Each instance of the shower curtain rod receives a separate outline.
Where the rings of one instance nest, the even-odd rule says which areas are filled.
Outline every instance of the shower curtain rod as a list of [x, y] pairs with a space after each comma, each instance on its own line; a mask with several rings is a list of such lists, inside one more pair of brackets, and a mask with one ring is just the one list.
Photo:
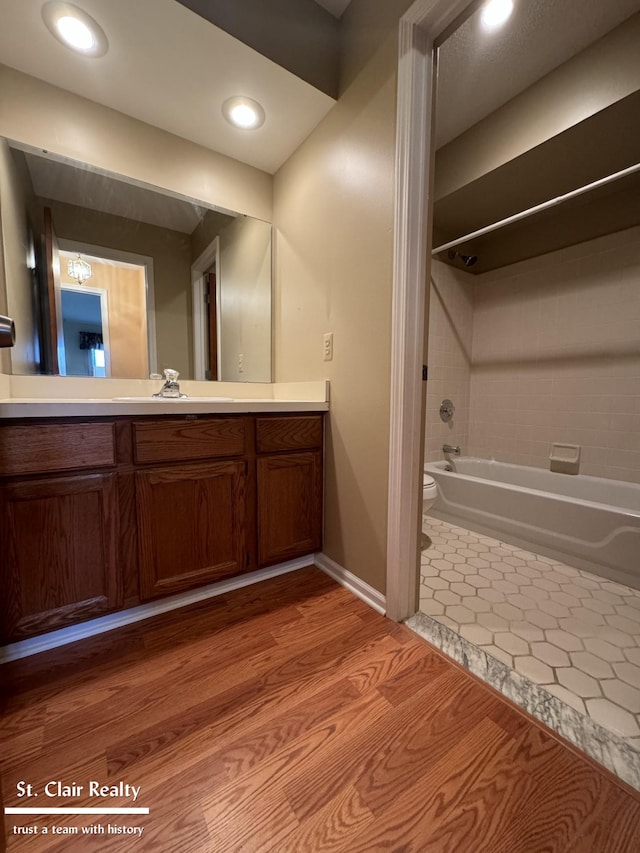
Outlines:
[[634, 173], [640, 171], [640, 163], [634, 165], [559, 196], [534, 206], [530, 208], [448, 242], [437, 247], [432, 250], [432, 256], [435, 256], [446, 250], [454, 248], [468, 241], [487, 234], [542, 211], [556, 206], [568, 200], [579, 196], [599, 187], [615, 181]]

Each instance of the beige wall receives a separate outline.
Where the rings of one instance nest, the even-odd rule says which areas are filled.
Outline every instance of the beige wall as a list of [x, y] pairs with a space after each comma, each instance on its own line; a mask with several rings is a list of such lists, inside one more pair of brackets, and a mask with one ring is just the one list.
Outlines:
[[[155, 317], [158, 361], [157, 368], [161, 371], [168, 367], [178, 370], [185, 379], [194, 377], [193, 368], [191, 273], [191, 247], [189, 235], [180, 232], [130, 220], [124, 218], [50, 200], [40, 200], [51, 208], [56, 233], [60, 240], [76, 241], [151, 257], [153, 261]], [[141, 372], [137, 378], [144, 378], [146, 374]], [[114, 367], [113, 376], [118, 377]]]
[[[475, 277], [456, 271], [459, 284], [443, 264], [433, 265], [438, 288], [432, 286], [431, 303], [434, 318], [429, 347], [428, 434], [437, 437], [432, 426], [436, 397], [455, 395], [458, 363], [463, 376], [462, 351], [467, 348], [468, 293], [474, 288], [468, 443], [463, 445], [463, 453], [548, 469], [552, 442], [578, 444], [582, 449], [580, 473], [640, 483], [640, 288], [640, 228], [633, 228]], [[428, 438], [427, 459], [440, 456]]]
[[0, 66], [0, 135], [67, 157], [224, 208], [271, 221], [272, 207], [272, 177], [266, 173], [140, 121], [4, 66]]
[[[221, 350], [220, 378], [224, 381], [242, 381], [245, 375], [250, 375], [253, 381], [270, 382], [271, 375], [271, 228], [269, 224], [245, 217], [238, 217], [220, 233], [219, 269], [216, 273], [219, 279], [220, 297], [219, 309], [221, 318], [220, 328]], [[239, 360], [242, 355], [242, 368]]]
[[[0, 139], [0, 209], [5, 280], [2, 284], [2, 295], [0, 299], [0, 313], [7, 313], [14, 319], [16, 327], [16, 344], [11, 350], [10, 359], [13, 371], [28, 374], [36, 372], [36, 359], [34, 349], [34, 333], [31, 276], [26, 262], [30, 246], [27, 212], [30, 198], [32, 194], [28, 173], [18, 168], [12, 157], [9, 147], [4, 139]], [[6, 370], [8, 365], [5, 355], [2, 364]], [[6, 282], [11, 282], [10, 290], [6, 288]]]
[[[390, 325], [392, 278], [397, 21], [411, 2], [400, 0], [353, 0], [343, 19], [343, 88], [337, 105], [274, 177], [274, 222], [276, 226], [275, 342], [275, 381], [329, 378], [331, 382], [331, 407], [327, 435], [324, 551], [328, 556], [381, 591], [385, 590], [389, 437]], [[323, 362], [323, 332], [334, 332], [334, 359]]]

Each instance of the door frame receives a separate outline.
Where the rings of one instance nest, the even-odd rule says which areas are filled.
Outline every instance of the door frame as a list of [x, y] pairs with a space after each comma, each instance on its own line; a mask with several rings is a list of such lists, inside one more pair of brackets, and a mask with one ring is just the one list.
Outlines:
[[96, 258], [134, 265], [144, 268], [146, 292], [145, 297], [145, 311], [147, 330], [148, 370], [149, 374], [156, 374], [158, 367], [155, 301], [154, 270], [154, 261], [153, 257], [83, 242], [61, 238], [58, 242], [61, 251], [78, 253]]
[[194, 380], [206, 381], [207, 349], [207, 316], [204, 310], [205, 280], [205, 274], [214, 269], [216, 276], [216, 294], [217, 310], [216, 314], [217, 336], [218, 376], [221, 380], [221, 344], [220, 299], [221, 295], [220, 254], [220, 239], [217, 235], [191, 266], [193, 323], [194, 367]]
[[65, 371], [60, 298], [60, 272], [59, 243], [54, 227], [51, 209], [46, 205], [43, 210], [43, 228], [44, 280], [42, 284], [41, 304], [44, 308], [44, 334], [42, 342], [45, 371], [49, 374], [55, 375]]
[[431, 220], [435, 144], [434, 135], [435, 45], [481, 5], [480, 0], [416, 0], [399, 21], [396, 135], [392, 328], [386, 602], [387, 615], [398, 622], [416, 613], [421, 517], [422, 472], [424, 461], [425, 385], [421, 378], [427, 343], [428, 323], [427, 282], [430, 278]]

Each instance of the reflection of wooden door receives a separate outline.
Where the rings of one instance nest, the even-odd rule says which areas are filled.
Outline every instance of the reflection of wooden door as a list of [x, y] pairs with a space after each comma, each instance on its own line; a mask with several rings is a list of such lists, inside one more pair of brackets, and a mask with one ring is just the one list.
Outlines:
[[218, 380], [218, 365], [217, 350], [218, 346], [217, 335], [217, 302], [216, 279], [215, 273], [209, 273], [205, 275], [206, 285], [206, 296], [205, 294], [206, 308], [207, 342], [208, 374], [207, 377], [210, 380]]
[[45, 271], [46, 279], [43, 290], [43, 310], [45, 331], [44, 352], [45, 373], [58, 374], [60, 370], [59, 354], [64, 354], [61, 303], [60, 263], [58, 243], [53, 226], [51, 208], [44, 207], [44, 237]]

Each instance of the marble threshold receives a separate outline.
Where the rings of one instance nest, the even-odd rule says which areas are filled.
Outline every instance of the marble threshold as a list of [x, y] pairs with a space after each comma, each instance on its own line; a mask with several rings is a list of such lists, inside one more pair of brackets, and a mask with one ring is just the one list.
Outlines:
[[475, 675], [496, 689], [510, 700], [640, 792], [640, 755], [624, 738], [609, 731], [527, 678], [465, 639], [450, 628], [419, 611], [404, 624]]

